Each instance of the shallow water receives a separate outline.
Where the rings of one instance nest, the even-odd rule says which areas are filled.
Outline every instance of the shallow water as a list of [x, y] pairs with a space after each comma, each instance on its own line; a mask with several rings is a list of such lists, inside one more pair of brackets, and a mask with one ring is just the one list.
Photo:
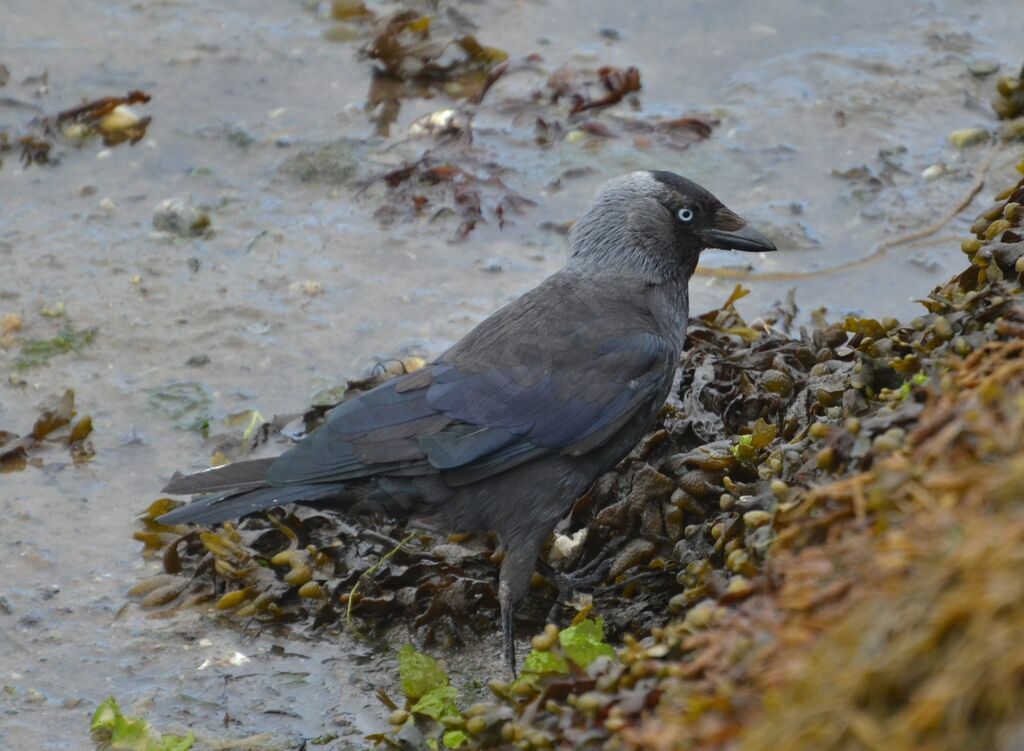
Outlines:
[[[21, 313], [26, 337], [50, 338], [66, 323], [100, 329], [94, 345], [25, 373], [26, 385], [8, 383], [16, 350], [1, 351], [0, 428], [26, 433], [46, 396], [74, 387], [80, 411], [94, 416], [96, 460], [74, 467], [58, 448], [46, 453], [46, 467], [0, 476], [0, 593], [7, 605], [0, 616], [0, 744], [10, 748], [87, 748], [88, 715], [109, 694], [165, 731], [191, 726], [205, 739], [270, 734], [261, 747], [297, 748], [303, 738], [339, 732], [338, 748], [384, 725], [374, 688], [395, 685], [392, 654], [344, 634], [305, 638], [286, 631], [245, 632], [196, 613], [154, 616], [127, 602], [126, 589], [158, 566], [141, 560], [133, 521], [172, 470], [207, 466], [213, 446], [147, 406], [147, 390], [173, 380], [199, 381], [209, 388], [218, 416], [256, 407], [265, 415], [300, 411], [315, 392], [361, 373], [375, 359], [408, 352], [437, 353], [494, 309], [560, 266], [563, 238], [540, 227], [573, 219], [603, 178], [641, 167], [671, 168], [703, 183], [739, 212], [781, 237], [782, 252], [752, 261], [757, 270], [798, 272], [827, 269], [868, 254], [883, 240], [930, 224], [966, 194], [988, 147], [956, 151], [945, 140], [951, 130], [991, 122], [987, 104], [993, 81], [967, 72], [972, 55], [1019, 65], [1019, 27], [998, 22], [1006, 4], [994, 2], [836, 2], [813, 7], [801, 2], [672, 2], [484, 2], [458, 6], [478, 25], [478, 38], [519, 58], [539, 52], [542, 72], [519, 72], [498, 80], [478, 114], [474, 147], [505, 168], [504, 182], [538, 204], [499, 229], [492, 220], [458, 243], [451, 222], [419, 220], [382, 227], [374, 217], [381, 192], [295, 181], [280, 168], [294, 154], [341, 138], [356, 175], [379, 173], [429, 145], [404, 136], [413, 119], [449, 104], [442, 98], [405, 103], [389, 140], [374, 139], [362, 105], [370, 76], [353, 43], [328, 42], [324, 8], [269, 0], [130, 3], [5, 0], [0, 33], [0, 60], [13, 74], [1, 93], [54, 112], [85, 100], [140, 88], [153, 95], [149, 135], [134, 148], [62, 147], [59, 166], [22, 169], [9, 154], [0, 173], [0, 313]], [[710, 110], [723, 121], [710, 139], [681, 152], [624, 138], [567, 140], [541, 151], [533, 144], [533, 120], [503, 115], [500, 102], [536, 89], [550, 70], [563, 65], [637, 64], [642, 72], [641, 114], [672, 116]], [[912, 300], [962, 266], [957, 242], [971, 209], [925, 242], [897, 248], [857, 271], [794, 281], [756, 281], [740, 308], [752, 317], [795, 287], [801, 310], [865, 311], [875, 316], [913, 314]], [[169, 239], [152, 234], [153, 205], [175, 195], [209, 206], [216, 233], [200, 240]], [[500, 672], [495, 642], [449, 658], [457, 676]], [[692, 282], [692, 306], [697, 312], [722, 302], [735, 282], [702, 276]], [[831, 174], [864, 165], [887, 180], [876, 192]], [[29, 110], [0, 106], [0, 128], [19, 128], [32, 116]], [[47, 92], [38, 97], [21, 80], [48, 71]], [[708, 254], [711, 266], [751, 261], [736, 254]], [[565, 170], [581, 166], [592, 173], [549, 187]], [[67, 307], [63, 321], [39, 314], [59, 301]], [[940, 178], [925, 180], [921, 171], [939, 162], [948, 166]], [[200, 353], [211, 358], [202, 368], [184, 364]], [[300, 285], [321, 282], [324, 293], [311, 296]]]

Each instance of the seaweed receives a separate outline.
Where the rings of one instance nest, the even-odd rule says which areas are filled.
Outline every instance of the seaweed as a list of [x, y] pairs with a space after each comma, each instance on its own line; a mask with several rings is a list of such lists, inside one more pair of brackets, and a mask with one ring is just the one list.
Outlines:
[[513, 216], [534, 205], [533, 201], [512, 190], [501, 178], [503, 170], [492, 164], [479, 164], [475, 158], [466, 158], [466, 152], [462, 153], [458, 162], [448, 161], [428, 150], [419, 158], [363, 180], [359, 190], [364, 191], [377, 184], [385, 185], [389, 199], [376, 212], [377, 219], [386, 225], [401, 219], [428, 216], [433, 221], [452, 214], [459, 222], [452, 240], [463, 241], [481, 223], [491, 219], [501, 228]]
[[463, 99], [479, 103], [493, 84], [507, 69], [508, 56], [504, 51], [482, 44], [451, 16], [426, 16], [412, 10], [399, 10], [377, 21], [372, 38], [361, 49], [361, 53], [375, 64], [366, 103], [379, 135], [387, 135], [399, 112], [402, 98], [428, 98], [443, 93], [454, 99]]
[[75, 465], [91, 461], [96, 454], [89, 439], [93, 429], [91, 416], [85, 415], [75, 420], [77, 414], [74, 407], [75, 394], [68, 388], [59, 399], [55, 399], [42, 409], [31, 431], [23, 436], [0, 429], [0, 474], [24, 470], [29, 464], [41, 468], [44, 464], [42, 457], [47, 444], [57, 443], [66, 446]]
[[110, 696], [98, 706], [93, 715], [91, 723], [91, 733], [98, 749], [103, 750], [129, 749], [135, 751], [188, 751], [195, 744], [195, 738], [191, 732], [184, 736], [162, 734], [154, 730], [144, 718], [125, 716], [115, 698]]
[[106, 146], [115, 146], [124, 143], [135, 145], [144, 138], [152, 118], [148, 116], [138, 117], [129, 105], [149, 103], [151, 96], [139, 90], [133, 90], [122, 96], [103, 97], [61, 111], [54, 115], [37, 117], [29, 122], [23, 133], [12, 136], [7, 132], [0, 132], [0, 155], [14, 148], [14, 144], [20, 147], [20, 161], [25, 168], [35, 165], [56, 164], [58, 160], [53, 153], [57, 145], [62, 142], [78, 145], [98, 136]]
[[80, 352], [93, 342], [98, 332], [97, 327], [89, 327], [76, 330], [69, 323], [55, 336], [49, 339], [29, 339], [22, 342], [20, 354], [14, 361], [16, 369], [21, 371], [44, 366], [54, 357], [59, 355]]

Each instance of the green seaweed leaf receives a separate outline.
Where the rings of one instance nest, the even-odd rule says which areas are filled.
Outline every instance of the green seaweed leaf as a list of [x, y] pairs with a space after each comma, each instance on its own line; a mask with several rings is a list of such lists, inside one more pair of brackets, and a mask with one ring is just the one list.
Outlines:
[[29, 339], [22, 344], [20, 356], [15, 359], [15, 367], [19, 370], [25, 370], [45, 365], [56, 355], [80, 351], [93, 342], [98, 331], [97, 327], [92, 327], [76, 330], [67, 324], [58, 335], [50, 339]]
[[525, 660], [519, 681], [538, 688], [539, 679], [546, 674], [565, 674], [570, 672], [569, 661], [584, 669], [600, 656], [615, 658], [616, 653], [613, 647], [604, 641], [604, 620], [600, 616], [595, 620], [585, 619], [560, 631], [559, 636], [560, 651], [544, 651], [532, 650]]
[[467, 742], [468, 738], [467, 734], [461, 730], [449, 730], [443, 734], [443, 742], [446, 747], [451, 748], [458, 748]]
[[124, 717], [115, 698], [109, 697], [98, 706], [94, 713], [91, 724], [91, 733], [99, 748], [128, 751], [189, 751], [194, 744], [195, 739], [191, 731], [185, 736], [162, 735], [154, 730], [144, 718]]
[[411, 708], [412, 712], [428, 716], [438, 721], [445, 717], [459, 716], [459, 712], [456, 702], [458, 691], [453, 685], [442, 685], [431, 690], [420, 698]]
[[594, 620], [586, 619], [577, 624], [562, 630], [559, 635], [559, 641], [567, 657], [582, 668], [586, 668], [595, 660], [603, 656], [615, 659], [616, 653], [613, 647], [604, 640], [604, 619], [599, 617]]
[[419, 700], [434, 690], [449, 685], [448, 676], [437, 660], [414, 649], [411, 644], [406, 644], [400, 650], [398, 656], [400, 678], [403, 691], [410, 700]]
[[568, 662], [561, 656], [550, 651], [542, 652], [536, 650], [532, 650], [524, 662], [522, 669], [524, 673], [569, 673], [569, 668]]
[[756, 451], [752, 445], [753, 435], [747, 434], [738, 436], [736, 444], [731, 447], [731, 451], [734, 457], [741, 461], [751, 461], [756, 455]]
[[198, 432], [204, 437], [208, 437], [212, 416], [213, 399], [206, 387], [200, 383], [188, 381], [172, 381], [147, 390], [148, 404], [151, 408], [174, 420], [178, 428]]

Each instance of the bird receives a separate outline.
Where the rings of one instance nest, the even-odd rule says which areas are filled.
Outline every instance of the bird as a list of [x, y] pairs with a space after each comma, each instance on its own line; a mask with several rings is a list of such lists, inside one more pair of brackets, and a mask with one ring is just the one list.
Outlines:
[[164, 493], [200, 497], [158, 518], [164, 524], [195, 523], [209, 525], [294, 502], [312, 502], [348, 514], [383, 513], [436, 532], [494, 532], [503, 550], [498, 589], [504, 661], [516, 675], [514, 611], [527, 592], [543, 546], [557, 524], [599, 476], [619, 463], [652, 427], [670, 390], [684, 343], [689, 313], [688, 283], [705, 248], [758, 252], [776, 251], [776, 245], [696, 182], [668, 171], [642, 169], [607, 181], [568, 234], [567, 261], [557, 272], [477, 325], [460, 341], [420, 369], [394, 378], [336, 405], [320, 427], [275, 458], [245, 460], [171, 479]]

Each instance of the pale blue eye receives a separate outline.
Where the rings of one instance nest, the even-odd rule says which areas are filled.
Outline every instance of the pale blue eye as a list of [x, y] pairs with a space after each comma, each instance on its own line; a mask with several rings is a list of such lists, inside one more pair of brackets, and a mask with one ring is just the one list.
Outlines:
[[677, 216], [680, 221], [684, 223], [690, 223], [694, 218], [694, 213], [691, 209], [687, 208], [682, 208], [677, 211]]

